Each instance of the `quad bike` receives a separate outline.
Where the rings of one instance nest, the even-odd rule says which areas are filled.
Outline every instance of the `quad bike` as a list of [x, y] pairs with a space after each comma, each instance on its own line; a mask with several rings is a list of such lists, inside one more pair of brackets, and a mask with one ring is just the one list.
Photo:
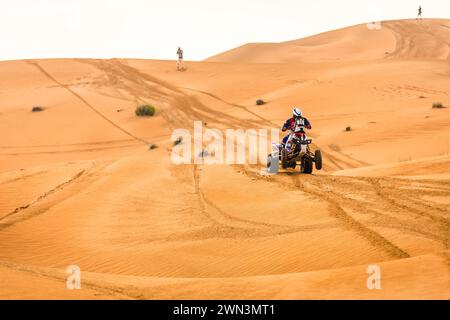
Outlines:
[[275, 144], [273, 147], [273, 152], [268, 155], [267, 166], [269, 173], [278, 173], [278, 168], [279, 162], [284, 170], [290, 168], [295, 169], [297, 165], [300, 165], [300, 173], [311, 174], [313, 170], [313, 161], [317, 170], [322, 170], [322, 158], [320, 150], [311, 151], [310, 144], [312, 143], [312, 139], [307, 138], [305, 133], [302, 129], [300, 132], [295, 133], [291, 139], [291, 147], [289, 151], [283, 144]]

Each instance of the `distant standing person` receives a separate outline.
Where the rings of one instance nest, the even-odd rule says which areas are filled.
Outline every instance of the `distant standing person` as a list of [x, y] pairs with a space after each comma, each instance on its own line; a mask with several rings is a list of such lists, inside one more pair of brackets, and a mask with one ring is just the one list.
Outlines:
[[416, 19], [417, 21], [420, 17], [420, 20], [422, 20], [422, 9], [420, 5], [418, 9], [418, 14]]
[[177, 64], [177, 71], [181, 71], [184, 70], [183, 55], [183, 51], [179, 46], [177, 52], [178, 57]]

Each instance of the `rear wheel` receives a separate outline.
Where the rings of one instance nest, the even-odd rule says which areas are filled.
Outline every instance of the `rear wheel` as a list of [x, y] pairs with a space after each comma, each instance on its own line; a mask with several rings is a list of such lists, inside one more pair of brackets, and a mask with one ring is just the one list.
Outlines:
[[301, 172], [307, 174], [311, 174], [313, 170], [313, 162], [311, 158], [309, 157], [304, 157], [302, 160]]
[[295, 160], [291, 160], [290, 164], [290, 168], [295, 169], [297, 164], [296, 165], [296, 161]]
[[315, 153], [315, 166], [317, 170], [321, 170], [322, 168], [322, 159], [321, 152], [320, 150], [316, 150]]

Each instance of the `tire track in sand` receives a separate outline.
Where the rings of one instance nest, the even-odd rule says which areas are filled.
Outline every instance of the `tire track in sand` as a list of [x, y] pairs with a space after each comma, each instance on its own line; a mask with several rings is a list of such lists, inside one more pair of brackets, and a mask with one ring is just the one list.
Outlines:
[[330, 214], [342, 223], [351, 230], [352, 230], [367, 240], [374, 246], [384, 250], [386, 252], [393, 258], [407, 258], [411, 256], [406, 252], [375, 231], [367, 227], [362, 223], [358, 221], [345, 211], [333, 193], [328, 193], [314, 187], [308, 186], [301, 182], [298, 175], [294, 176], [294, 185], [307, 193], [315, 196], [329, 203], [331, 211]]
[[170, 108], [160, 108], [161, 114], [168, 124], [169, 128], [186, 127], [187, 121], [206, 121], [209, 123], [216, 123], [220, 118], [220, 123], [230, 128], [233, 128], [258, 125], [259, 121], [250, 120], [244, 121], [229, 114], [215, 110], [203, 104], [194, 97], [190, 96], [174, 85], [143, 72], [123, 62], [116, 59], [108, 60], [81, 60], [76, 60], [77, 62], [89, 64], [103, 72], [106, 76], [105, 85], [111, 86], [125, 91], [137, 101], [144, 102], [150, 100], [164, 101], [170, 105]]
[[93, 164], [90, 168], [81, 170], [70, 179], [45, 192], [32, 201], [17, 208], [0, 219], [0, 231], [1, 231], [16, 224], [42, 214], [46, 212], [56, 205], [76, 195], [86, 187], [96, 181], [95, 175], [115, 161], [111, 161], [98, 165]]
[[150, 143], [142, 138], [138, 137], [120, 126], [108, 118], [92, 105], [85, 99], [80, 95], [70, 88], [71, 87], [60, 82], [55, 78], [41, 66], [38, 62], [29, 60], [27, 63], [35, 67], [44, 75], [49, 79], [54, 82], [60, 87], [65, 89], [71, 94], [94, 112], [100, 117], [125, 134], [147, 145]]
[[[301, 182], [299, 174], [293, 174], [288, 176], [291, 180], [278, 177], [268, 180], [271, 182], [276, 183], [295, 191], [301, 191], [307, 194], [309, 194], [329, 204], [329, 214], [342, 224], [346, 228], [353, 231], [365, 239], [372, 245], [384, 251], [393, 258], [397, 259], [411, 257], [408, 253], [403, 250], [378, 233], [367, 227], [362, 223], [358, 221], [346, 212], [339, 202], [338, 198], [331, 193], [320, 189], [320, 187], [312, 184], [309, 186]], [[261, 179], [262, 177], [247, 169], [243, 169], [245, 174], [253, 178]], [[319, 185], [323, 185], [325, 181], [321, 181]], [[327, 177], [322, 175], [320, 177], [322, 178]]]
[[205, 227], [199, 230], [178, 235], [170, 236], [168, 240], [174, 241], [185, 240], [193, 240], [216, 238], [230, 238], [234, 239], [241, 238], [259, 238], [284, 235], [305, 231], [311, 231], [321, 229], [326, 229], [335, 227], [333, 223], [324, 223], [302, 226], [294, 226], [273, 224], [244, 219], [231, 215], [220, 208], [202, 192], [200, 184], [200, 172], [198, 165], [194, 165], [193, 174], [194, 186], [201, 213], [210, 221], [211, 225]]
[[264, 122], [269, 125], [272, 125], [276, 127], [279, 125], [269, 120], [250, 110], [247, 107], [232, 103], [230, 103], [224, 100], [216, 95], [212, 93], [196, 89], [185, 87], [181, 87], [179, 88], [184, 89], [203, 94], [230, 106], [238, 108], [250, 114]]
[[[22, 272], [34, 276], [47, 279], [56, 281], [61, 282], [61, 287], [65, 289], [65, 284], [67, 280], [67, 275], [65, 270], [55, 270], [52, 272], [43, 268], [35, 266], [25, 265], [3, 261], [0, 261], [0, 266], [17, 272]], [[143, 299], [142, 295], [135, 295], [129, 292], [124, 294], [124, 290], [118, 286], [116, 287], [111, 285], [103, 284], [99, 284], [90, 280], [84, 279], [82, 281], [82, 286], [95, 291], [100, 292], [106, 295], [117, 296], [117, 298], [122, 299], [126, 298], [131, 299]]]
[[27, 209], [35, 204], [68, 185], [72, 183], [79, 178], [86, 172], [85, 170], [81, 170], [71, 178], [68, 180], [58, 185], [54, 188], [37, 197], [37, 198], [27, 204], [21, 206], [16, 208], [11, 212], [7, 214], [0, 219], [0, 225], [3, 220], [7, 219], [11, 216], [15, 215], [23, 210]]
[[443, 241], [444, 247], [448, 249], [450, 246], [450, 233], [448, 232], [450, 229], [450, 220], [440, 216], [434, 215], [424, 210], [421, 210], [416, 207], [406, 204], [411, 201], [406, 197], [404, 202], [402, 199], [393, 199], [389, 194], [385, 192], [380, 184], [380, 179], [370, 178], [366, 178], [373, 186], [375, 191], [379, 196], [392, 205], [405, 211], [409, 213], [413, 213], [421, 217], [426, 218], [439, 225], [440, 225], [441, 232], [444, 236]]

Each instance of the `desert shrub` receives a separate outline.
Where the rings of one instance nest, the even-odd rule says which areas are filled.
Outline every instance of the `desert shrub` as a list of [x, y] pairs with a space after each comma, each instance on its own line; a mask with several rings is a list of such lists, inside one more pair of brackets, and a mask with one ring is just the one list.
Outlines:
[[440, 102], [434, 102], [432, 106], [433, 109], [438, 109], [445, 108], [443, 104]]
[[44, 111], [44, 108], [40, 106], [35, 106], [32, 108], [32, 112], [39, 112]]
[[350, 126], [347, 126], [345, 130], [346, 131], [348, 132], [352, 130]]
[[151, 105], [141, 105], [136, 108], [135, 113], [138, 116], [153, 116], [155, 113], [155, 107]]
[[261, 99], [257, 99], [259, 100], [256, 100], [256, 105], [264, 105], [265, 103], [265, 101]]
[[157, 148], [157, 145], [155, 144], [149, 144], [149, 150], [152, 150]]

